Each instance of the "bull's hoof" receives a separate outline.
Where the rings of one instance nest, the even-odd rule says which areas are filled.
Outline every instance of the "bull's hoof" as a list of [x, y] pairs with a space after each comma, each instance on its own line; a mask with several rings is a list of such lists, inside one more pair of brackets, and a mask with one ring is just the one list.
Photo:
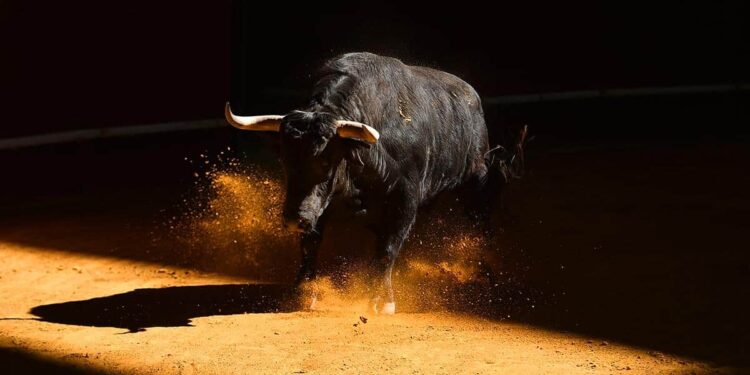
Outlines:
[[301, 285], [297, 285], [285, 295], [283, 305], [286, 310], [295, 311], [316, 311], [320, 309], [320, 305], [317, 293], [309, 288], [305, 287]]
[[382, 302], [379, 298], [371, 299], [371, 304], [370, 304], [372, 312], [376, 314], [383, 315], [391, 315], [395, 314], [395, 302], [380, 303]]
[[304, 311], [316, 311], [320, 310], [320, 305], [319, 296], [317, 292], [307, 289], [309, 290], [302, 290], [298, 291], [297, 298], [297, 310]]
[[396, 311], [396, 307], [395, 302], [388, 302], [384, 304], [383, 305], [381, 309], [380, 308], [379, 314], [386, 315], [394, 315]]
[[310, 296], [306, 301], [306, 310], [310, 311], [314, 311], [318, 310], [318, 300], [316, 295], [315, 295]]

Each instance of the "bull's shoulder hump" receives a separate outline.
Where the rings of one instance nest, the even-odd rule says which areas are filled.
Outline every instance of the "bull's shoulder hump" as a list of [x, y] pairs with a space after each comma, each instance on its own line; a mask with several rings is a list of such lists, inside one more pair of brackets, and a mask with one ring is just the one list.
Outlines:
[[390, 67], [406, 67], [399, 59], [391, 57], [383, 56], [367, 52], [352, 52], [337, 56], [327, 61], [324, 66], [326, 70], [330, 70], [349, 73], [356, 75], [361, 72], [371, 70], [375, 68]]
[[420, 66], [409, 66], [409, 68], [412, 72], [415, 75], [431, 82], [439, 82], [447, 91], [464, 93], [464, 94], [476, 97], [478, 100], [479, 96], [474, 87], [459, 77], [453, 74], [440, 70], [432, 68]]
[[446, 84], [457, 86], [466, 86], [470, 87], [472, 86], [459, 77], [451, 73], [444, 71], [428, 67], [420, 66], [409, 66], [408, 68], [417, 75], [430, 79], [443, 82]]

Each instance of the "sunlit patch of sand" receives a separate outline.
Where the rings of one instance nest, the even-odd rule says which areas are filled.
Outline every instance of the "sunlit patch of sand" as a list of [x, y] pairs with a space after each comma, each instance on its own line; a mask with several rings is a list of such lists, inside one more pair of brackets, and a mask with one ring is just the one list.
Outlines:
[[[411, 373], [489, 373], [522, 374], [528, 373], [603, 374], [625, 371], [630, 374], [677, 373], [737, 373], [730, 368], [722, 368], [687, 358], [587, 337], [461, 315], [441, 313], [405, 313], [388, 316], [374, 315], [346, 299], [337, 300], [337, 287], [322, 278], [319, 287], [333, 307], [313, 312], [240, 314], [203, 316], [191, 319], [191, 326], [149, 327], [137, 332], [125, 334], [123, 328], [58, 324], [35, 320], [0, 320], [0, 350], [12, 349], [32, 354], [42, 360], [106, 372], [175, 374], [194, 373], [372, 373], [378, 372]], [[0, 263], [0, 294], [4, 296], [3, 317], [25, 318], [27, 311], [40, 304], [82, 300], [110, 296], [143, 287], [163, 288], [178, 285], [235, 284], [223, 277], [179, 272], [179, 280], [158, 271], [158, 265], [146, 266], [136, 262], [58, 251], [50, 251], [0, 242], [0, 255], [9, 262]], [[135, 306], [146, 301], [136, 298], [129, 302]], [[75, 272], [72, 268], [83, 265], [84, 272]], [[213, 301], [212, 296], [206, 296], [206, 303]]]

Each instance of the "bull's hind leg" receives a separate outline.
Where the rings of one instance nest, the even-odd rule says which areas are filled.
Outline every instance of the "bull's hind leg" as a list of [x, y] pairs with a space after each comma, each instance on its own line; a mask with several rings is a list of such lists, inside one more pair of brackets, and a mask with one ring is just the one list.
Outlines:
[[401, 193], [398, 197], [394, 197], [389, 200], [381, 226], [377, 232], [376, 255], [372, 267], [374, 272], [372, 281], [374, 286], [373, 307], [377, 313], [386, 314], [394, 314], [396, 310], [392, 281], [392, 270], [400, 250], [411, 229], [416, 217], [418, 207], [415, 200], [411, 195]]

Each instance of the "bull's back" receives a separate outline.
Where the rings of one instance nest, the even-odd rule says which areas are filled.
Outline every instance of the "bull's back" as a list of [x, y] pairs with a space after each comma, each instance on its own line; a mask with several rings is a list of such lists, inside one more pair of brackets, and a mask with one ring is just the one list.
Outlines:
[[484, 165], [484, 153], [488, 150], [487, 131], [479, 96], [470, 85], [454, 75], [430, 68], [405, 65], [398, 59], [366, 53], [346, 54], [326, 64], [334, 74], [327, 82], [329, 87], [319, 92], [326, 92], [331, 102], [338, 100], [332, 107], [345, 112], [340, 114], [353, 120], [365, 122], [379, 130], [381, 137], [377, 147], [370, 152], [380, 152], [378, 164], [386, 163], [391, 175], [396, 175], [419, 188], [422, 197], [426, 199], [442, 191], [459, 185]]

